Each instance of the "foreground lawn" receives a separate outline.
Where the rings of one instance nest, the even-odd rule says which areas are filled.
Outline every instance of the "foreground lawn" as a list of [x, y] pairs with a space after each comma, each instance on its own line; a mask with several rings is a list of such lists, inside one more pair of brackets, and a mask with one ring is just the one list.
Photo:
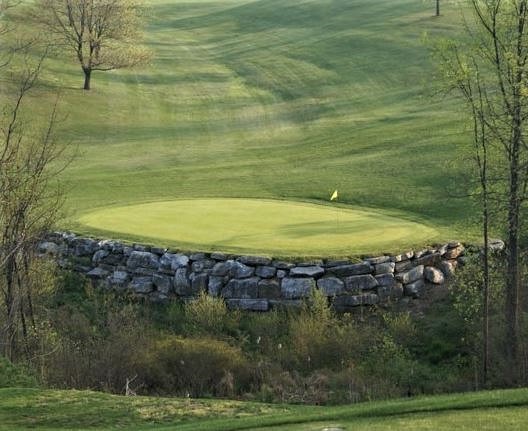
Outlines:
[[419, 223], [378, 212], [360, 209], [275, 200], [235, 199], [193, 199], [108, 208], [89, 213], [79, 220], [89, 228], [104, 230], [110, 235], [114, 232], [126, 237], [142, 236], [147, 240], [189, 247], [193, 249], [213, 251], [218, 249], [236, 252], [270, 252], [276, 255], [342, 255], [366, 252], [391, 250], [395, 243], [408, 246], [427, 242], [438, 235], [436, 230]]
[[[354, 208], [397, 211], [405, 218], [431, 223], [446, 239], [471, 237], [470, 220], [472, 209], [465, 197], [463, 174], [472, 162], [459, 153], [465, 141], [459, 108], [450, 98], [434, 97], [433, 68], [423, 35], [453, 35], [458, 31], [457, 6], [446, 1], [441, 18], [434, 18], [432, 2], [409, 0], [211, 0], [149, 0], [147, 42], [153, 53], [152, 65], [141, 69], [93, 74], [93, 91], [81, 91], [82, 73], [78, 66], [58, 57], [48, 61], [44, 80], [50, 91], [62, 85], [61, 108], [68, 115], [61, 127], [61, 137], [78, 150], [78, 157], [64, 174], [69, 221], [62, 226], [90, 230], [79, 222], [79, 216], [93, 209], [157, 201], [210, 197], [274, 198], [326, 202], [335, 189], [340, 190], [340, 202]], [[402, 238], [393, 240], [395, 248], [402, 245]], [[36, 103], [34, 109], [44, 109], [45, 103]]]
[[314, 431], [333, 426], [341, 427], [347, 430], [378, 430], [383, 431], [446, 430], [525, 430], [528, 426], [528, 389], [484, 392], [370, 403], [336, 407], [287, 406], [219, 400], [192, 400], [140, 397], [123, 397], [83, 391], [53, 391], [22, 389], [0, 389], [0, 430], [22, 430], [34, 428], [49, 430], [106, 430], [122, 428], [138, 430], [224, 431], [239, 430]]

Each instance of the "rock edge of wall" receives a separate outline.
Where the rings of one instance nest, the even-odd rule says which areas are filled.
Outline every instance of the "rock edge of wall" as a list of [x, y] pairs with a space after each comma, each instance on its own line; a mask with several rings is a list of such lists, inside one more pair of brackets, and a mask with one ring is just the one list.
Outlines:
[[117, 241], [80, 237], [71, 233], [57, 232], [50, 235], [38, 245], [38, 253], [56, 258], [61, 266], [86, 275], [99, 287], [120, 292], [126, 292], [158, 302], [163, 302], [178, 299], [186, 301], [196, 297], [202, 291], [216, 297], [224, 298], [229, 308], [256, 311], [267, 311], [275, 307], [298, 307], [313, 289], [318, 289], [327, 296], [337, 311], [346, 312], [361, 306], [379, 305], [423, 299], [430, 292], [441, 288], [459, 265], [464, 264], [466, 248], [462, 243], [455, 241], [417, 251], [410, 251], [396, 255], [387, 255], [365, 258], [360, 261], [324, 259], [293, 261], [276, 260], [270, 257], [219, 253], [183, 253], [156, 247], [137, 244], [127, 245]]

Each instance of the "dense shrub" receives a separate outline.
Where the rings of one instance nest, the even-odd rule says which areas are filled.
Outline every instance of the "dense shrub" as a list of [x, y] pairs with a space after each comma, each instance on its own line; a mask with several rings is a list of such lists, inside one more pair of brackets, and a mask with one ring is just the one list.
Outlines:
[[249, 390], [252, 376], [250, 366], [241, 349], [230, 345], [228, 343], [210, 338], [184, 338], [173, 336], [168, 336], [156, 342], [149, 351], [144, 353], [141, 359], [140, 376], [146, 387], [147, 391], [151, 393], [189, 395], [194, 397], [203, 396], [231, 396]]
[[13, 387], [36, 387], [37, 383], [36, 379], [26, 369], [21, 366], [15, 365], [13, 364], [7, 359], [0, 355], [0, 388]]

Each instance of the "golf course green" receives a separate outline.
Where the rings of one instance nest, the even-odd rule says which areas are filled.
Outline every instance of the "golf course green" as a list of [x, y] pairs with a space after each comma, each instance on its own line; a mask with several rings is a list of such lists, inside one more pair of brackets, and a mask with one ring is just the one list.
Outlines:
[[439, 235], [435, 229], [416, 222], [369, 210], [277, 200], [235, 199], [183, 199], [172, 201], [167, 201], [101, 209], [82, 216], [79, 220], [86, 227], [116, 233], [125, 237], [141, 236], [159, 243], [167, 242], [200, 250], [255, 251], [286, 255], [340, 255], [353, 254], [375, 250], [389, 250], [395, 243], [411, 245], [429, 241]]
[[[66, 114], [60, 125], [60, 138], [74, 149], [75, 158], [62, 175], [66, 197], [66, 216], [59, 227], [85, 233], [140, 240], [147, 238], [206, 247], [272, 252], [278, 249], [305, 253], [335, 251], [352, 248], [368, 252], [389, 246], [396, 249], [417, 241], [424, 245], [436, 238], [470, 240], [475, 233], [466, 175], [471, 162], [464, 152], [465, 138], [460, 108], [451, 97], [439, 97], [427, 39], [455, 35], [459, 28], [458, 6], [446, 1], [440, 18], [434, 17], [433, 2], [410, 0], [148, 0], [145, 16], [145, 42], [152, 52], [152, 63], [141, 68], [94, 73], [91, 91], [82, 91], [83, 75], [78, 65], [66, 55], [57, 54], [47, 61], [43, 77], [46, 90], [36, 95], [53, 99], [57, 88], [61, 88], [60, 110]], [[129, 206], [149, 202], [167, 202], [182, 199], [225, 198], [271, 199], [325, 203], [336, 188], [340, 191], [339, 204], [352, 210], [340, 231], [335, 228], [335, 208], [327, 208], [323, 217], [308, 215], [306, 223], [322, 223], [323, 228], [302, 226], [303, 221], [272, 220], [274, 212], [258, 217], [254, 222], [270, 224], [259, 237], [247, 232], [228, 215], [219, 219], [229, 223], [214, 232], [203, 231], [209, 223], [200, 211], [203, 200], [195, 201], [194, 228], [177, 226], [179, 215], [168, 213], [173, 204], [160, 204], [147, 209], [148, 217], [142, 221], [109, 222], [110, 214], [126, 214]], [[352, 226], [354, 210], [372, 208], [374, 222]], [[395, 214], [402, 218], [397, 229], [393, 218], [380, 216]], [[35, 110], [45, 110], [46, 103], [35, 103]], [[198, 236], [178, 235], [175, 228]], [[431, 231], [406, 219], [434, 227]]]

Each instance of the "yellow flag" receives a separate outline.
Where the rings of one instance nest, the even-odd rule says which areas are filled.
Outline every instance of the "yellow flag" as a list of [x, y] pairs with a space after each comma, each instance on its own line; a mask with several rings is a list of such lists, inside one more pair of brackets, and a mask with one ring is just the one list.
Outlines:
[[332, 201], [337, 199], [338, 197], [338, 192], [339, 191], [335, 190], [330, 199]]

